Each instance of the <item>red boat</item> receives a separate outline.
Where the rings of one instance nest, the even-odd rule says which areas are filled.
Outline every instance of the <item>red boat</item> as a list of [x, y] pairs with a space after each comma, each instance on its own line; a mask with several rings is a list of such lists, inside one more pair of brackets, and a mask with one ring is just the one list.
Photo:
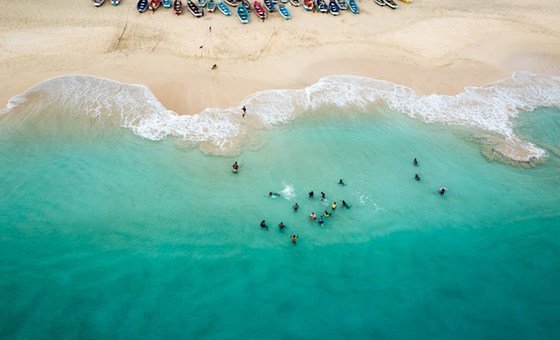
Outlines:
[[309, 11], [313, 10], [314, 6], [315, 5], [314, 0], [304, 0], [303, 6], [305, 10]]
[[155, 11], [161, 4], [161, 0], [151, 0], [150, 3], [149, 8], [153, 11]]
[[262, 5], [259, 1], [255, 1], [253, 4], [253, 8], [254, 6], [255, 13], [259, 18], [264, 20], [266, 17], [266, 13]]

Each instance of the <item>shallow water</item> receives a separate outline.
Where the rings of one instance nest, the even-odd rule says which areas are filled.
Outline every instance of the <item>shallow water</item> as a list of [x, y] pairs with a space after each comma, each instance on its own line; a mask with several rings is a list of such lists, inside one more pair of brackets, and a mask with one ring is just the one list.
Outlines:
[[[560, 336], [560, 235], [560, 173], [559, 169], [560, 113], [557, 109], [541, 109], [518, 118], [517, 131], [542, 147], [552, 150], [545, 164], [526, 170], [484, 159], [473, 130], [426, 124], [386, 110], [363, 114], [312, 114], [272, 130], [258, 132], [252, 145], [233, 158], [206, 156], [196, 149], [184, 149], [171, 139], [155, 142], [140, 139], [127, 130], [86, 120], [64, 121], [55, 114], [45, 121], [40, 114], [23, 121], [0, 120], [0, 293], [0, 336], [4, 338], [75, 337], [189, 337], [250, 338], [432, 337], [553, 338]], [[339, 207], [321, 228], [307, 219], [308, 213], [324, 211], [336, 199]], [[308, 190], [327, 193], [327, 202], [307, 199]], [[267, 198], [268, 191], [291, 193], [294, 197]], [[229, 167], [237, 159], [241, 172], [234, 176]], [[290, 233], [300, 234], [296, 247], [289, 242]], [[258, 226], [263, 218], [271, 225], [267, 232]], [[436, 190], [443, 185], [450, 190], [442, 198]], [[295, 214], [290, 208], [296, 200], [302, 208]], [[283, 233], [276, 226], [281, 220], [289, 227]], [[340, 208], [340, 200], [346, 199], [353, 208]], [[419, 158], [419, 167], [412, 166], [412, 157]], [[422, 176], [420, 183], [413, 180], [414, 172]], [[336, 185], [340, 177], [347, 185]]]

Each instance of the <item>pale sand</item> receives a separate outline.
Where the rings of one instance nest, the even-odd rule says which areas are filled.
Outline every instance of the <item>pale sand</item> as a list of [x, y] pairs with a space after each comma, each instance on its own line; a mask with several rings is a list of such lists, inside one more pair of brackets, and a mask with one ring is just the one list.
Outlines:
[[[560, 2], [548, 0], [478, 0], [464, 1], [418, 0], [409, 6], [402, 3], [397, 11], [378, 6], [371, 0], [358, 2], [362, 14], [354, 15], [347, 11], [338, 17], [324, 14], [306, 12], [301, 8], [288, 7], [292, 13], [293, 19], [285, 22], [277, 13], [262, 23], [253, 14], [249, 25], [241, 25], [236, 16], [226, 17], [217, 11], [197, 20], [185, 10], [182, 16], [176, 16], [161, 7], [154, 13], [138, 14], [135, 1], [123, 0], [118, 8], [111, 6], [109, 0], [101, 8], [94, 8], [89, 0], [3, 1], [0, 15], [0, 105], [5, 105], [9, 98], [43, 80], [64, 74], [88, 74], [130, 83], [146, 84], [165, 106], [181, 114], [195, 114], [207, 107], [229, 107], [238, 105], [245, 96], [260, 90], [275, 88], [300, 88], [315, 83], [320, 77], [343, 74], [358, 75], [384, 79], [411, 87], [421, 94], [435, 93], [452, 94], [459, 92], [467, 85], [479, 85], [510, 76], [515, 70], [560, 75]], [[210, 70], [213, 63], [219, 65], [215, 71]]]

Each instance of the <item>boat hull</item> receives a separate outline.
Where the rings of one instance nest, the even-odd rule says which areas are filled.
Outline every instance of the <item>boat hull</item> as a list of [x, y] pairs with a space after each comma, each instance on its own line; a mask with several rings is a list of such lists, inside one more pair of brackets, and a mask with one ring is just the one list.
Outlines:
[[92, 2], [95, 7], [99, 7], [103, 5], [105, 1], [106, 0], [92, 0]]
[[217, 7], [218, 5], [218, 8], [221, 13], [226, 16], [230, 16], [231, 15], [231, 11], [227, 5], [223, 2], [219, 1]]

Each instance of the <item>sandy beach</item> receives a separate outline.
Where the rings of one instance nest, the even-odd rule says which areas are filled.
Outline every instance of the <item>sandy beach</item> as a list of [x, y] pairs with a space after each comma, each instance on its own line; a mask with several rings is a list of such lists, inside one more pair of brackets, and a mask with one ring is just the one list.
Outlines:
[[517, 70], [556, 75], [560, 73], [560, 3], [541, 0], [528, 2], [518, 0], [445, 2], [430, 0], [418, 1], [409, 5], [400, 2], [397, 11], [378, 6], [372, 1], [359, 1], [361, 13], [356, 15], [346, 12], [339, 16], [306, 12], [301, 8], [290, 8], [293, 18], [288, 22], [275, 14], [262, 23], [254, 17], [248, 25], [241, 25], [235, 16], [226, 17], [217, 11], [197, 20], [186, 11], [179, 17], [162, 8], [155, 12], [137, 13], [135, 1], [125, 0], [117, 7], [106, 4], [97, 9], [88, 0], [66, 2], [46, 0], [39, 5], [32, 0], [5, 3], [0, 16], [0, 102], [3, 107], [10, 98], [42, 80], [66, 74], [88, 74], [120, 81], [147, 85], [165, 106], [181, 114], [195, 114], [208, 107], [228, 107], [237, 105], [244, 97], [257, 91], [274, 88], [299, 88], [315, 83], [319, 78], [330, 75], [358, 75], [383, 79], [412, 87], [419, 93], [456, 94], [468, 85], [480, 85], [509, 76]]

